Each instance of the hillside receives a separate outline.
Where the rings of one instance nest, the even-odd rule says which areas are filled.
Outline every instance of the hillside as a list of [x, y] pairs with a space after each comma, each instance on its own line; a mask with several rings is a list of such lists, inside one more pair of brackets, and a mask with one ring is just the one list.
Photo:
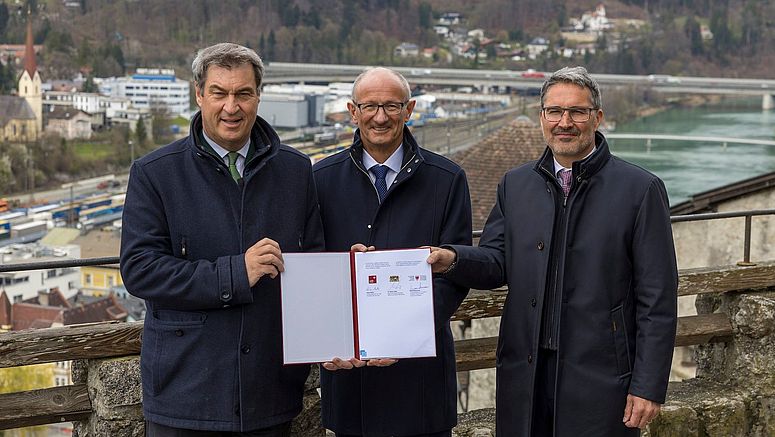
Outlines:
[[[486, 37], [513, 48], [523, 46], [538, 36], [547, 38], [553, 48], [564, 42], [561, 32], [574, 18], [594, 9], [599, 1], [523, 0], [252, 0], [26, 0], [33, 12], [36, 42], [45, 46], [39, 62], [47, 78], [66, 78], [81, 70], [96, 76], [118, 75], [137, 66], [174, 66], [185, 77], [196, 49], [215, 42], [232, 41], [254, 47], [266, 60], [332, 63], [456, 66], [469, 67], [476, 64], [458, 57], [445, 56], [453, 50], [432, 28], [444, 12], [458, 12], [464, 15], [466, 29], [484, 28]], [[585, 64], [594, 72], [648, 74], [652, 73], [754, 77], [772, 77], [770, 67], [775, 59], [775, 2], [750, 0], [621, 0], [604, 2], [609, 19], [642, 19], [647, 25], [627, 33], [608, 34], [597, 41], [598, 52], [569, 58], [545, 55], [533, 60], [514, 61], [507, 57], [494, 58], [494, 49], [483, 63], [490, 68], [531, 68], [547, 70], [568, 64]], [[26, 6], [7, 0], [0, 3], [0, 42], [19, 43], [23, 40]], [[422, 47], [437, 47], [440, 54], [429, 58], [399, 58], [393, 52], [400, 42], [410, 42]], [[714, 38], [702, 40], [699, 31], [704, 27], [711, 31]]]

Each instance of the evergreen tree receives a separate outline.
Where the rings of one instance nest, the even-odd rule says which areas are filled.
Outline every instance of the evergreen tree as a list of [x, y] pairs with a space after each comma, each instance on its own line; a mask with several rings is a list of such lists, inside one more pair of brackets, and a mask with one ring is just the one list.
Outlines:
[[690, 49], [693, 56], [701, 55], [704, 51], [703, 43], [701, 33], [700, 25], [694, 16], [689, 16], [684, 26], [684, 30], [690, 42]]
[[432, 26], [432, 8], [430, 4], [425, 1], [419, 3], [418, 7], [419, 27], [425, 29], [430, 29]]
[[270, 61], [275, 60], [275, 52], [277, 43], [275, 35], [274, 30], [270, 30], [267, 43], [268, 43], [266, 54], [266, 58]]
[[0, 3], [0, 37], [4, 36], [9, 20], [10, 16], [7, 5], [4, 3]]
[[98, 92], [98, 88], [94, 82], [92, 74], [89, 74], [84, 82], [82, 87], [82, 91], [86, 93], [94, 93]]
[[146, 143], [147, 141], [147, 129], [144, 122], [143, 117], [140, 117], [136, 123], [135, 132], [134, 131], [135, 136], [136, 144], [142, 148]]

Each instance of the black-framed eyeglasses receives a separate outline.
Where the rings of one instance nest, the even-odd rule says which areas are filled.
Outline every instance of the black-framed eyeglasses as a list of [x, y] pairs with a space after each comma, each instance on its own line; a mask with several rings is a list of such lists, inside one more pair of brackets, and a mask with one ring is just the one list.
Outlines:
[[403, 102], [387, 102], [383, 104], [371, 103], [372, 102], [363, 103], [359, 103], [353, 102], [354, 105], [360, 110], [362, 114], [369, 116], [374, 115], [378, 112], [379, 108], [383, 108], [384, 112], [388, 115], [398, 115], [402, 110], [408, 103], [408, 101]]
[[542, 108], [542, 113], [545, 119], [550, 122], [559, 122], [562, 118], [565, 112], [568, 112], [570, 119], [574, 122], [580, 123], [590, 121], [592, 111], [599, 109], [594, 107], [567, 107], [551, 106]]

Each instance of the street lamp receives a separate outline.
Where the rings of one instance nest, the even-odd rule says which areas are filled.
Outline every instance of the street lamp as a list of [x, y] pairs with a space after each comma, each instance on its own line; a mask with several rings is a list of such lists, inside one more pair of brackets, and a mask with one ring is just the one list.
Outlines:
[[131, 156], [130, 163], [130, 167], [134, 160], [134, 145], [132, 140], [130, 139], [128, 142], [130, 149], [130, 158]]

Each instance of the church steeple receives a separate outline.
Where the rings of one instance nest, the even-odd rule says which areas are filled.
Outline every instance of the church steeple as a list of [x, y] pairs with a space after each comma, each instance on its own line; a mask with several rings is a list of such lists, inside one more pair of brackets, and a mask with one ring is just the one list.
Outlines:
[[24, 63], [24, 69], [19, 77], [18, 84], [18, 96], [24, 98], [27, 102], [35, 115], [37, 132], [42, 132], [42, 81], [38, 70], [33, 43], [32, 24], [32, 15], [28, 9], [27, 30]]
[[30, 78], [34, 77], [37, 70], [36, 58], [35, 57], [33, 36], [32, 31], [31, 12], [28, 8], [27, 18], [26, 41], [25, 45], [24, 66], [25, 71], [29, 74]]

